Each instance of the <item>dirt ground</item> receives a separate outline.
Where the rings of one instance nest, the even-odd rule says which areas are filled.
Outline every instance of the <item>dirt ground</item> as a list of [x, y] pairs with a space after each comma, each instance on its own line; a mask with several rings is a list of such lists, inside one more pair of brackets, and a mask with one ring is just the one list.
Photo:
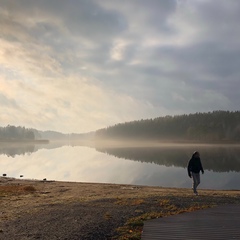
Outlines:
[[[41, 239], [45, 240], [66, 239], [86, 240], [123, 239], [140, 239], [135, 236], [134, 224], [141, 219], [149, 219], [153, 217], [163, 217], [188, 211], [225, 204], [240, 204], [240, 191], [227, 191], [199, 190], [199, 196], [194, 196], [191, 189], [181, 189], [126, 185], [90, 183], [62, 182], [52, 181], [22, 180], [0, 177], [0, 239], [9, 240]], [[135, 223], [130, 223], [130, 219], [136, 219]], [[140, 223], [137, 231], [141, 230]]]

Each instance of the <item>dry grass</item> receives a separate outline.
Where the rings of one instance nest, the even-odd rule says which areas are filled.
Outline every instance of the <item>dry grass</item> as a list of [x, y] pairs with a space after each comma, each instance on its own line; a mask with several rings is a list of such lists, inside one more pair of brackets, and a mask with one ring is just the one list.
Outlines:
[[0, 188], [0, 196], [5, 197], [11, 195], [11, 196], [16, 195], [27, 194], [32, 193], [36, 191], [36, 188], [34, 186], [30, 186], [14, 185], [1, 185]]
[[32, 186], [24, 186], [23, 189], [23, 191], [27, 192], [31, 192], [32, 193], [36, 191], [36, 188]]
[[[2, 209], [4, 209], [4, 213], [0, 215], [0, 222], [17, 218], [25, 214], [36, 214], [43, 209], [46, 210], [46, 206], [51, 206], [55, 204], [61, 204], [67, 208], [68, 204], [82, 202], [80, 203], [96, 204], [97, 208], [96, 200], [102, 201], [108, 199], [114, 203], [115, 207], [120, 209], [122, 206], [130, 209], [131, 214], [127, 215], [124, 225], [117, 229], [117, 235], [114, 239], [122, 240], [126, 239], [131, 240], [140, 240], [144, 221], [150, 219], [158, 218], [181, 213], [193, 211], [216, 205], [232, 203], [236, 203], [240, 204], [240, 191], [224, 191], [200, 190], [200, 196], [195, 197], [190, 189], [180, 189], [142, 186], [134, 186], [111, 184], [83, 183], [44, 181], [28, 181], [4, 178], [0, 178], [0, 198]], [[100, 218], [110, 222], [114, 220], [115, 214], [107, 207]]]
[[108, 212], [106, 212], [104, 216], [104, 219], [108, 220], [112, 219], [112, 215]]
[[114, 239], [121, 240], [140, 240], [141, 238], [142, 231], [143, 229], [144, 221], [152, 219], [155, 219], [169, 216], [179, 214], [186, 212], [190, 212], [194, 211], [211, 207], [210, 205], [194, 205], [187, 208], [180, 208], [170, 203], [170, 200], [166, 199], [165, 199], [160, 202], [162, 203], [163, 201], [164, 205], [160, 205], [163, 207], [161, 212], [151, 212], [145, 213], [139, 216], [131, 218], [126, 222], [124, 226], [118, 228], [117, 231], [119, 235]]
[[144, 199], [140, 199], [136, 198], [138, 199], [121, 198], [122, 199], [118, 199], [115, 203], [115, 204], [120, 205], [131, 206], [135, 206], [143, 204], [145, 201]]

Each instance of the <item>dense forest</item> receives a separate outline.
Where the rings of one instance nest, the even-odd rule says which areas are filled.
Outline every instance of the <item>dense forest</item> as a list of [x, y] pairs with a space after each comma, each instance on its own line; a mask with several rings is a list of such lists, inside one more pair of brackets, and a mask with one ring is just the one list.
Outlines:
[[29, 129], [24, 127], [17, 126], [19, 127], [9, 125], [5, 127], [0, 127], [0, 141], [16, 141], [31, 140], [35, 140], [35, 136], [34, 131], [33, 129]]
[[170, 116], [160, 117], [153, 119], [142, 120], [123, 123], [112, 126], [96, 131], [95, 137], [97, 142], [103, 139], [108, 140], [114, 139], [115, 140], [155, 140], [164, 141], [168, 140], [187, 141], [240, 141], [240, 112], [238, 111], [233, 112], [227, 111], [213, 111], [215, 112], [202, 113], [198, 113], [186, 115]]

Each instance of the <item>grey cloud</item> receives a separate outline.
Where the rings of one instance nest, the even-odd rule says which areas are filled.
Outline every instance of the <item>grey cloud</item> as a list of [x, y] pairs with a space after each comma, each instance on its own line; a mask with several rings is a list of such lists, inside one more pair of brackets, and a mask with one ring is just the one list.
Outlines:
[[[176, 110], [180, 108], [189, 112], [198, 109], [202, 111], [214, 109], [238, 109], [238, 103], [240, 99], [238, 92], [239, 80], [239, 64], [240, 56], [238, 51], [234, 52], [225, 49], [221, 49], [220, 46], [208, 44], [204, 43], [193, 46], [189, 46], [182, 48], [155, 49], [146, 61], [145, 65], [133, 66], [128, 66], [122, 63], [117, 65], [120, 69], [118, 71], [119, 76], [115, 77], [112, 83], [111, 82], [111, 76], [106, 77], [106, 73], [102, 76], [108, 84], [112, 84], [117, 85], [118, 89], [137, 98], [149, 101], [156, 106], [160, 104], [166, 108]], [[165, 58], [171, 59], [176, 65], [176, 69], [169, 71], [153, 63], [159, 61], [159, 57], [163, 62]], [[188, 100], [193, 95], [194, 102], [187, 101], [182, 102], [172, 99], [172, 93], [177, 93]], [[202, 97], [204, 93], [209, 94], [209, 100], [206, 95], [204, 100]], [[181, 81], [187, 85], [180, 87]], [[198, 96], [197, 92], [203, 93]]]
[[[127, 29], [127, 23], [121, 13], [114, 11], [109, 11], [98, 5], [98, 1], [84, 0], [79, 1], [75, 0], [69, 1], [57, 0], [47, 1], [43, 0], [37, 1], [28, 0], [14, 1], [7, 1], [3, 0], [2, 4], [5, 14], [0, 14], [0, 23], [8, 32], [0, 37], [10, 41], [18, 41], [25, 47], [29, 45], [28, 55], [32, 55], [33, 44], [36, 46], [49, 46], [47, 50], [49, 55], [55, 58], [65, 71], [65, 73], [72, 70], [80, 68], [85, 65], [102, 65], [108, 61], [110, 48], [114, 37], [119, 35], [123, 31]], [[91, 42], [91, 47], [87, 46]]]
[[156, 0], [148, 1], [143, 0], [135, 2], [137, 8], [137, 6], [139, 6], [143, 12], [143, 14], [148, 14], [147, 18], [147, 22], [146, 25], [151, 28], [155, 29], [156, 31], [160, 31], [164, 32], [168, 34], [171, 34], [173, 30], [167, 22], [167, 21], [171, 15], [175, 13], [176, 7], [176, 1], [162, 1]]
[[[212, 36], [216, 37], [222, 36], [224, 39], [229, 38], [229, 33], [232, 33], [234, 36], [237, 32], [239, 34], [240, 32], [238, 27], [238, 23], [240, 19], [240, 6], [239, 1], [235, 0], [229, 2], [229, 1], [220, 0], [218, 1], [211, 0], [207, 1], [197, 1], [193, 3], [197, 21], [199, 21], [200, 27], [204, 30], [206, 30], [210, 37]], [[218, 36], [215, 34], [219, 34]], [[204, 37], [208, 37], [207, 35]], [[221, 41], [221, 39], [218, 40]], [[213, 33], [214, 30], [214, 35]]]
[[[214, 89], [219, 92], [221, 92], [228, 97], [232, 96], [233, 91], [237, 91], [236, 86], [237, 80], [239, 79], [240, 71], [239, 67], [240, 65], [240, 48], [235, 50], [221, 48], [217, 43], [213, 44], [203, 43], [189, 47], [184, 48], [179, 50], [172, 50], [172, 53], [168, 55], [178, 64], [178, 68], [175, 73], [171, 72], [169, 77], [174, 80], [178, 81], [179, 77], [189, 85], [194, 86], [200, 90], [205, 89]], [[179, 73], [183, 73], [181, 75], [177, 76]]]
[[[178, 8], [177, 1], [143, 0], [122, 1], [106, 0], [99, 1], [87, 0], [40, 0], [36, 1], [30, 0], [1, 0], [2, 7], [13, 15], [4, 23], [13, 28], [11, 35], [4, 36], [9, 39], [14, 37], [23, 42], [28, 38], [35, 42], [47, 47], [49, 56], [55, 59], [61, 66], [64, 74], [73, 73], [79, 76], [89, 76], [98, 81], [101, 86], [133, 97], [151, 103], [154, 107], [161, 106], [175, 111], [180, 110], [184, 111], [207, 110], [222, 108], [237, 109], [240, 98], [238, 93], [240, 70], [240, 46], [239, 42], [240, 32], [238, 25], [240, 18], [240, 1], [212, 1], [180, 1], [182, 8]], [[178, 39], [183, 30], [170, 23], [179, 12], [186, 25], [186, 33], [188, 25], [192, 29], [198, 33], [188, 40], [188, 44], [178, 45], [171, 40]], [[110, 57], [111, 50], [118, 39], [128, 42], [122, 59], [116, 61]], [[146, 45], [144, 41], [153, 39], [158, 43]], [[33, 19], [33, 24], [28, 25], [23, 21]], [[194, 11], [193, 15], [188, 13], [190, 9]], [[23, 33], [22, 37], [17, 34], [13, 33]], [[134, 61], [140, 61], [134, 65]]]
[[119, 13], [115, 12], [108, 12], [94, 4], [90, 4], [89, 0], [81, 3], [78, 7], [74, 7], [71, 12], [71, 18], [67, 18], [67, 25], [71, 32], [75, 34], [89, 38], [89, 40], [100, 41], [103, 39], [108, 39], [113, 37], [117, 35], [126, 29], [125, 25], [121, 24], [123, 21], [122, 17]]
[[14, 99], [11, 99], [6, 96], [2, 93], [0, 91], [0, 101], [1, 107], [5, 107], [9, 108], [18, 109], [20, 108]]
[[51, 20], [52, 19], [63, 23], [68, 30], [69, 30], [71, 34], [79, 36], [79, 35], [93, 41], [101, 41], [102, 39], [106, 39], [113, 36], [126, 29], [126, 23], [123, 18], [122, 15], [115, 11], [108, 11], [100, 7], [96, 1], [86, 0], [80, 0], [82, 1], [74, 0], [69, 1], [59, 0], [53, 0], [49, 1], [45, 0], [34, 1], [30, 0], [10, 1], [3, 0], [3, 8], [8, 11], [8, 15], [17, 16], [22, 20], [29, 19], [34, 19], [42, 24], [42, 22]]
[[[174, 47], [166, 49], [155, 49], [155, 51], [152, 55], [152, 59], [158, 60], [160, 59], [164, 61], [164, 57], [170, 59], [175, 63], [177, 63], [177, 71], [183, 71], [188, 72], [194, 74], [199, 74], [195, 76], [197, 77], [204, 74], [208, 74], [214, 77], [214, 79], [218, 78], [220, 82], [221, 78], [229, 78], [235, 74], [240, 75], [239, 68], [240, 54], [239, 56], [240, 47], [235, 49], [229, 49], [223, 48], [217, 42], [213, 43], [207, 43], [203, 42], [195, 45], [188, 46], [181, 48], [174, 48]], [[188, 80], [191, 81], [191, 79]]]
[[[35, 44], [39, 44], [51, 47], [51, 50], [59, 54], [70, 54], [74, 61], [76, 60], [74, 54], [79, 51], [83, 51], [83, 55], [94, 54], [97, 58], [101, 53], [98, 48], [102, 48], [101, 44], [106, 44], [110, 46], [113, 37], [119, 34], [126, 29], [127, 25], [122, 23], [126, 22], [121, 15], [115, 11], [108, 11], [102, 8], [96, 3], [93, 1], [88, 0], [74, 1], [74, 0], [66, 2], [61, 0], [43, 1], [29, 1], [25, 0], [17, 1], [2, 1], [2, 7], [4, 10], [0, 16], [0, 23], [2, 27], [5, 27], [7, 33], [0, 36], [8, 41], [18, 41], [28, 45], [28, 42], [35, 42]], [[91, 42], [93, 45], [90, 50], [86, 45], [86, 41]], [[63, 57], [61, 61], [61, 55], [59, 61], [66, 64]], [[25, 22], [27, 21], [31, 22], [28, 24]], [[65, 27], [65, 33], [64, 31], [62, 27]]]
[[115, 0], [106, 0], [104, 1], [99, 1], [99, 5], [100, 4], [104, 6], [108, 9], [112, 9], [118, 11], [128, 19], [129, 25], [133, 26], [132, 32], [133, 31], [140, 34], [148, 34], [153, 31], [158, 31], [171, 33], [171, 28], [167, 21], [168, 17], [172, 15], [176, 9], [177, 4], [176, 1], [168, 1], [152, 0], [148, 1], [142, 0], [134, 0], [130, 1], [126, 0], [119, 1]]

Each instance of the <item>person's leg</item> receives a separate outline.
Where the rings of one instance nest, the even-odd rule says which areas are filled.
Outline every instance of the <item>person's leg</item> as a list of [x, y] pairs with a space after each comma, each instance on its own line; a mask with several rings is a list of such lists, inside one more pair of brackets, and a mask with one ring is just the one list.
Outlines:
[[192, 173], [193, 183], [193, 192], [197, 194], [197, 187], [200, 183], [200, 174], [198, 173]]

